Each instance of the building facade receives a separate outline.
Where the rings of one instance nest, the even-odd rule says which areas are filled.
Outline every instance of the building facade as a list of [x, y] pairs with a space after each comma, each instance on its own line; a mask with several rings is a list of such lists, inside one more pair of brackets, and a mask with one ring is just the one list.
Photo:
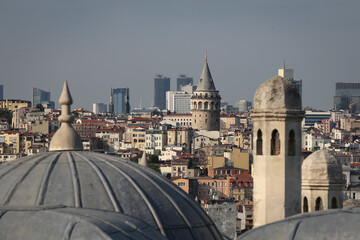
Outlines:
[[154, 79], [154, 105], [162, 110], [162, 109], [166, 109], [166, 92], [169, 91], [170, 91], [170, 78], [158, 74]]
[[107, 112], [107, 105], [103, 103], [93, 103], [93, 112], [96, 114], [103, 113]]
[[360, 112], [360, 83], [350, 83], [337, 82], [336, 87], [334, 99], [334, 107], [335, 111], [344, 110], [350, 110], [350, 112], [352, 112], [356, 113]]
[[113, 89], [112, 90], [112, 96], [111, 94], [112, 103], [109, 104], [113, 106], [113, 113], [118, 114], [120, 114], [129, 113], [130, 109], [129, 104], [129, 88], [115, 88]]
[[180, 91], [181, 91], [181, 86], [189, 85], [190, 83], [192, 86], [193, 82], [193, 78], [192, 77], [188, 77], [184, 74], [179, 74], [178, 78], [177, 79], [177, 89], [175, 90]]
[[33, 98], [33, 102], [32, 102], [34, 107], [35, 107], [39, 104], [49, 104], [52, 110], [53, 109], [55, 108], [55, 104], [54, 101], [51, 101], [50, 94], [51, 93], [37, 88], [33, 88], [33, 95], [32, 93]]
[[221, 98], [218, 91], [216, 89], [210, 71], [207, 61], [207, 57], [206, 57], [204, 66], [199, 83], [191, 99], [192, 125], [193, 129], [197, 130], [216, 131], [220, 131], [220, 102]]

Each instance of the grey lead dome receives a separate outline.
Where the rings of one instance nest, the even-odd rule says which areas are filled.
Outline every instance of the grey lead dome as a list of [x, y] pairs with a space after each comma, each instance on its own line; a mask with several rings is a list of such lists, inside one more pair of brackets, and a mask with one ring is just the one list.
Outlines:
[[152, 170], [129, 161], [103, 154], [77, 151], [62, 151], [40, 154], [27, 157], [4, 164], [0, 169], [0, 207], [33, 206], [47, 206], [62, 205], [70, 207], [102, 210], [120, 213], [136, 218], [146, 223], [170, 239], [221, 239], [219, 232], [211, 220], [202, 209], [179, 188]]

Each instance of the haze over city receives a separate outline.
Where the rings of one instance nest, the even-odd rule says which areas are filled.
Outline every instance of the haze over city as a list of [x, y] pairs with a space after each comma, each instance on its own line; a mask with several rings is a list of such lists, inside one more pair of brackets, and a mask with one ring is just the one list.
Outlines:
[[295, 69], [295, 79], [303, 79], [303, 105], [326, 110], [332, 108], [336, 82], [357, 82], [360, 74], [360, 51], [358, 45], [360, 38], [358, 9], [360, 5], [359, 1], [284, 1], [280, 0], [244, 1], [94, 1], [48, 1], [2, 0], [0, 4], [0, 83], [4, 85], [4, 98], [31, 100], [32, 88], [37, 87], [51, 92], [51, 98], [57, 104], [64, 80], [68, 80], [74, 100], [73, 108], [82, 107], [90, 109], [93, 102], [109, 103], [110, 87], [117, 88], [129, 87], [131, 107], [138, 107], [141, 99], [143, 108], [153, 103], [153, 87], [155, 74], [162, 74], [171, 78], [171, 89], [175, 89], [175, 80], [179, 73], [183, 73], [194, 78], [194, 84], [198, 83], [204, 61], [205, 50], [208, 54], [208, 61], [216, 86], [224, 100], [232, 104], [241, 99], [252, 100], [255, 90], [261, 83], [277, 74], [277, 70], [286, 60], [286, 67]]

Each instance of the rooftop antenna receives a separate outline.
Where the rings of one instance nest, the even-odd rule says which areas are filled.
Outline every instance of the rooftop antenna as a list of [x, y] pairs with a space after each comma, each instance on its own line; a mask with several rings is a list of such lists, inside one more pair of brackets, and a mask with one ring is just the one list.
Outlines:
[[286, 67], [285, 63], [285, 60], [284, 60], [283, 65], [284, 71]]
[[142, 103], [142, 99], [140, 97], [140, 108], [142, 108], [142, 105], [141, 107]]

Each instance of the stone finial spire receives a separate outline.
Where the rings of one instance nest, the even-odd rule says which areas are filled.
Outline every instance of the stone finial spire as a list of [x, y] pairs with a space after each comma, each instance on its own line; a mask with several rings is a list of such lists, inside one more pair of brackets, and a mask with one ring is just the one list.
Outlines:
[[139, 162], [137, 163], [140, 165], [147, 167], [148, 165], [148, 163], [146, 158], [146, 154], [144, 151], [143, 154]]
[[60, 116], [59, 115], [59, 120], [62, 124], [53, 137], [50, 143], [49, 151], [60, 151], [79, 150], [83, 150], [81, 138], [73, 128], [71, 124], [73, 120], [73, 117], [70, 112], [70, 106], [73, 102], [68, 86], [67, 81], [64, 82], [63, 90], [60, 97], [59, 102], [62, 106], [62, 112]]

